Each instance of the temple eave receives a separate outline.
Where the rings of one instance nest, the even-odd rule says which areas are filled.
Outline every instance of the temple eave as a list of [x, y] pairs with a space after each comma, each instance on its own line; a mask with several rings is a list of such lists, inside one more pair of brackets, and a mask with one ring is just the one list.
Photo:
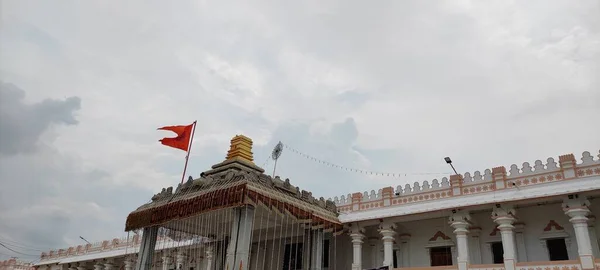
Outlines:
[[245, 205], [263, 205], [271, 209], [277, 209], [293, 216], [298, 219], [308, 219], [317, 224], [323, 224], [327, 227], [342, 227], [334, 212], [330, 213], [325, 209], [321, 209], [316, 206], [282, 193], [266, 191], [247, 182], [241, 182], [236, 185], [203, 193], [200, 195], [187, 198], [176, 198], [172, 201], [166, 203], [162, 203], [142, 209], [137, 210], [129, 214], [126, 221], [125, 231], [130, 231], [146, 227], [154, 226], [221, 209], [238, 207]]

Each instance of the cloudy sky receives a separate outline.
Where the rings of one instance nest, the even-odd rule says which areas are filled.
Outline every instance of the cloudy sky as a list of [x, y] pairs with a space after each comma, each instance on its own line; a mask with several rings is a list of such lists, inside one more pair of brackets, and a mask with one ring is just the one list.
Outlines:
[[[340, 171], [311, 161], [285, 150], [277, 166], [277, 173], [320, 198], [438, 178], [445, 175], [414, 175], [422, 172], [443, 173], [449, 171], [442, 157], [451, 156], [460, 173], [572, 153], [579, 158], [583, 150], [598, 154], [600, 126], [600, 10], [599, 1], [334, 1], [178, 1], [168, 6], [164, 1], [51, 1], [1, 0], [0, 66], [0, 238], [24, 255], [0, 248], [0, 259], [14, 256], [33, 260], [40, 250], [81, 244], [80, 235], [92, 242], [122, 236], [126, 215], [162, 188], [179, 183], [185, 152], [160, 145], [157, 140], [171, 134], [155, 130], [160, 126], [198, 122], [188, 173], [195, 176], [224, 159], [231, 137], [241, 133], [253, 138], [256, 163], [262, 166], [278, 140], [307, 154], [348, 167], [408, 174], [400, 178], [376, 177]], [[270, 172], [273, 161], [264, 166]]]

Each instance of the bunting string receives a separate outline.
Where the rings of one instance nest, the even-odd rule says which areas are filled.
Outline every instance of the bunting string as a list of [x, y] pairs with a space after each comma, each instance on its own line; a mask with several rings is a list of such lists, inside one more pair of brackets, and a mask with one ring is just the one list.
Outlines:
[[389, 172], [373, 171], [361, 169], [354, 168], [343, 166], [326, 161], [307, 154], [289, 146], [288, 144], [283, 144], [284, 148], [285, 148], [291, 152], [303, 157], [311, 161], [334, 168], [340, 169], [340, 170], [368, 175], [382, 176], [387, 177], [393, 177], [397, 178], [418, 175], [450, 175], [450, 172], [411, 172], [413, 173], [405, 172]]

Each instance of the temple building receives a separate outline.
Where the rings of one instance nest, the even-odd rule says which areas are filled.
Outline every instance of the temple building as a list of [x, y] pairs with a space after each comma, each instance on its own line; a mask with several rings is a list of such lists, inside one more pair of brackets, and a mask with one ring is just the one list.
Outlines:
[[507, 167], [499, 167], [406, 185], [344, 195], [327, 200], [313, 197], [312, 193], [292, 184], [289, 180], [269, 176], [253, 162], [252, 140], [239, 134], [233, 138], [225, 160], [202, 173], [198, 179], [191, 179], [175, 188], [167, 188], [152, 197], [151, 201], [130, 213], [124, 226], [129, 238], [108, 240], [98, 243], [44, 252], [35, 267], [43, 270], [190, 269], [377, 269], [383, 267], [387, 269], [520, 270], [600, 270], [599, 229], [594, 218], [600, 214], [600, 156], [595, 157], [587, 151], [577, 158], [573, 154], [561, 155], [557, 161], [553, 158]]
[[31, 263], [29, 262], [22, 261], [15, 258], [11, 258], [11, 259], [0, 261], [0, 270], [29, 270], [33, 267]]

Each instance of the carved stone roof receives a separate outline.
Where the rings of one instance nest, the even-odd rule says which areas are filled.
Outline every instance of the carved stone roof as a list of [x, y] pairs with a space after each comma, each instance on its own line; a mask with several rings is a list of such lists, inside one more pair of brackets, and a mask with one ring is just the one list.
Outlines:
[[231, 207], [242, 204], [254, 204], [258, 199], [267, 197], [285, 204], [284, 210], [295, 213], [300, 216], [309, 214], [315, 222], [323, 222], [340, 225], [336, 205], [332, 200], [326, 200], [322, 197], [318, 199], [313, 197], [311, 192], [303, 190], [296, 186], [291, 185], [289, 179], [282, 180], [277, 176], [273, 178], [265, 174], [263, 169], [255, 165], [252, 161], [252, 156], [247, 137], [236, 136], [232, 141], [232, 148], [229, 152], [226, 160], [213, 166], [211, 170], [202, 173], [200, 178], [196, 179], [189, 178], [185, 183], [179, 184], [174, 193], [172, 187], [167, 188], [152, 197], [152, 201], [139, 207], [128, 216], [126, 230], [130, 230], [151, 225], [155, 225], [159, 222], [156, 218], [158, 209], [171, 209], [167, 211], [174, 211], [172, 206], [182, 202], [190, 204], [192, 200], [203, 200], [203, 204], [212, 205], [201, 209], [196, 206], [187, 208], [194, 208], [193, 212], [188, 215], [193, 215], [212, 210], [213, 201], [205, 201], [214, 198], [216, 192], [226, 191], [240, 196], [238, 201], [233, 198], [218, 207]]

